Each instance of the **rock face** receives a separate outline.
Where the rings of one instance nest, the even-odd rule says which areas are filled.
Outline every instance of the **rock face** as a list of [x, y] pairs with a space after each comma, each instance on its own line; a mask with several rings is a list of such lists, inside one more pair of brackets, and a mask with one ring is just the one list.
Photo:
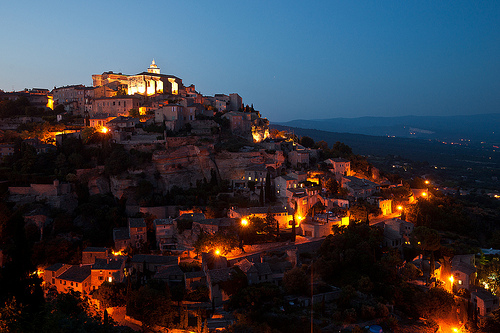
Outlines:
[[233, 152], [223, 151], [215, 156], [215, 161], [218, 167], [219, 173], [221, 178], [230, 180], [233, 179], [243, 179], [245, 173], [245, 169], [253, 165], [265, 163], [268, 158], [267, 153], [259, 151], [257, 152]]
[[211, 179], [211, 171], [214, 170], [224, 180], [243, 179], [245, 170], [246, 169], [257, 164], [262, 164], [274, 160], [276, 156], [268, 154], [263, 151], [243, 152], [232, 152], [224, 151], [219, 153], [215, 153], [212, 145], [204, 146], [185, 145], [162, 151], [156, 151], [153, 155], [152, 159], [158, 172], [165, 185], [165, 189], [169, 190], [174, 186], [178, 186], [186, 189], [190, 187], [196, 186], [196, 182], [205, 179], [208, 181]]
[[156, 151], [153, 155], [152, 160], [156, 167], [165, 185], [165, 189], [169, 190], [174, 186], [178, 186], [185, 189], [196, 186], [196, 181], [210, 180], [211, 174], [211, 170], [216, 170], [216, 166], [211, 157], [212, 150], [208, 147], [200, 147], [192, 145], [186, 145], [174, 148], [171, 148], [166, 151]]

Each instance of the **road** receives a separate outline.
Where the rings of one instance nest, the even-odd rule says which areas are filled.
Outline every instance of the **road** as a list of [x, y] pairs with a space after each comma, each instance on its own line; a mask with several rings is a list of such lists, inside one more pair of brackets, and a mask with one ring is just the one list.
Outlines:
[[381, 216], [373, 219], [369, 221], [370, 226], [377, 224], [384, 221], [389, 220], [393, 218], [398, 218], [402, 215], [401, 214], [399, 211], [385, 216]]

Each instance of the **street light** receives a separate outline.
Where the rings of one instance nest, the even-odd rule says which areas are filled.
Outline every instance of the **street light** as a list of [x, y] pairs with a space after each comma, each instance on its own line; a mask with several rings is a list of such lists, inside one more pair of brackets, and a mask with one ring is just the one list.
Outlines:
[[241, 226], [245, 227], [248, 226], [249, 223], [247, 219], [245, 218], [244, 217], [241, 221]]

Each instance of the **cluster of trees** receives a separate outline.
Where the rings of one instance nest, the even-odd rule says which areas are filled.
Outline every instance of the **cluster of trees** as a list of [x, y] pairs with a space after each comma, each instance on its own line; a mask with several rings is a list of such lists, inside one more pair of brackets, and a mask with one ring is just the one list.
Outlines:
[[4, 99], [0, 100], [0, 118], [5, 118], [21, 116], [41, 116], [54, 115], [61, 110], [56, 110], [52, 111], [45, 108], [38, 108], [30, 104], [29, 100], [25, 97], [21, 97], [15, 100]]

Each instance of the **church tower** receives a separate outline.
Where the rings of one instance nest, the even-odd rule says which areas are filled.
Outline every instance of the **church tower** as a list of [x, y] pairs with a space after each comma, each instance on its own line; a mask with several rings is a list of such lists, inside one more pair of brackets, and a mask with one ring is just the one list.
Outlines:
[[148, 73], [159, 74], [160, 74], [160, 68], [155, 64], [155, 60], [153, 59], [151, 64], [149, 68], [147, 70]]

